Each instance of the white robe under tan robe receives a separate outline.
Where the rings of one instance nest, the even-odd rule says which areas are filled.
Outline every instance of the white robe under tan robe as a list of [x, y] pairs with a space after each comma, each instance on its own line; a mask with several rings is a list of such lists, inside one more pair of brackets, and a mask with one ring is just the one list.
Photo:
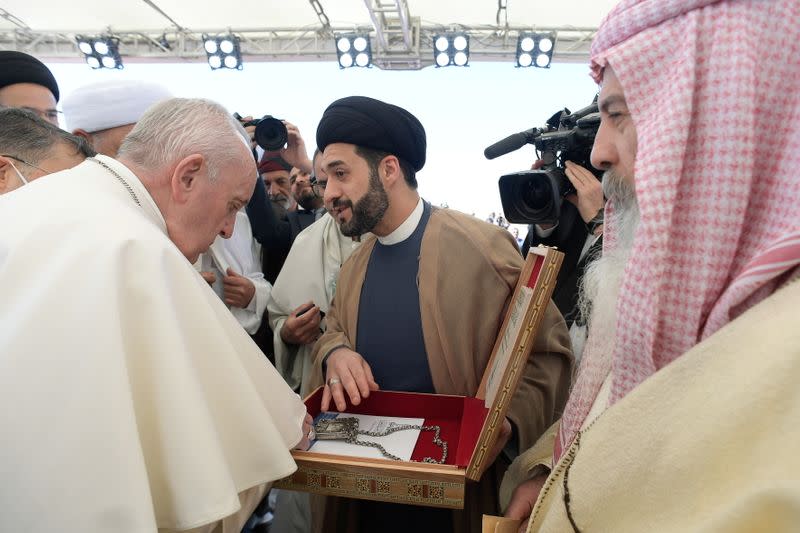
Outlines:
[[[286, 344], [281, 337], [281, 330], [288, 316], [299, 306], [310, 301], [319, 307], [322, 312], [327, 313], [335, 292], [341, 267], [360, 243], [342, 234], [338, 225], [329, 214], [325, 215], [301, 232], [295, 240], [272, 290], [267, 306], [270, 323], [274, 336], [275, 365], [291, 387], [305, 397], [309, 392], [309, 378], [312, 366], [311, 355], [313, 344], [301, 346]], [[325, 323], [324, 318], [320, 326], [324, 330]]]

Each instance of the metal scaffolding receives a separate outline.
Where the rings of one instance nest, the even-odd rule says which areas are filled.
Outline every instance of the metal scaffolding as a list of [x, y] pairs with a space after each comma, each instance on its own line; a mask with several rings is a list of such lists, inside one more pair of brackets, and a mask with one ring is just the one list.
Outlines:
[[[553, 58], [553, 62], [583, 62], [588, 58], [589, 46], [597, 28], [553, 27], [515, 27], [506, 25], [498, 15], [498, 24], [481, 26], [423, 24], [419, 18], [410, 16], [406, 0], [364, 0], [373, 25], [334, 27], [330, 25], [321, 7], [315, 7], [321, 23], [309, 27], [291, 28], [225, 28], [189, 29], [174, 23], [163, 30], [117, 31], [110, 26], [100, 33], [96, 30], [44, 31], [34, 29], [1, 8], [0, 17], [11, 23], [13, 29], [0, 30], [0, 49], [23, 51], [44, 59], [54, 61], [79, 61], [83, 59], [75, 40], [76, 35], [107, 35], [119, 39], [119, 50], [124, 62], [151, 62], [206, 61], [203, 45], [203, 35], [233, 34], [239, 37], [244, 62], [253, 61], [337, 61], [333, 35], [340, 33], [369, 33], [372, 41], [372, 65], [385, 70], [417, 70], [433, 64], [433, 35], [445, 31], [460, 31], [470, 34], [470, 61], [515, 62], [517, 35], [523, 31], [555, 32], [557, 36]], [[318, 0], [311, 0], [311, 6], [318, 5]]]

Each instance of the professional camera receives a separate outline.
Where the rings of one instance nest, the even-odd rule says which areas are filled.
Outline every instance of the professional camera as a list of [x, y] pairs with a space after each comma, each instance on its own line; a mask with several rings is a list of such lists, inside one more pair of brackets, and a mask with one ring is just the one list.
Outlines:
[[256, 143], [266, 151], [277, 151], [283, 148], [288, 142], [288, 135], [286, 127], [281, 120], [270, 115], [266, 115], [260, 119], [256, 119], [245, 122], [238, 113], [234, 113], [234, 117], [241, 122], [243, 127], [256, 126], [254, 136]]
[[561, 204], [566, 195], [576, 192], [564, 171], [564, 164], [568, 160], [587, 168], [600, 178], [602, 174], [591, 166], [590, 157], [593, 144], [600, 122], [596, 98], [592, 104], [574, 113], [565, 108], [552, 116], [543, 128], [533, 128], [510, 136], [486, 148], [484, 154], [487, 159], [492, 159], [518, 149], [527, 144], [534, 144], [539, 158], [544, 161], [541, 169], [518, 172], [499, 177], [499, 186], [502, 205], [507, 220], [513, 223], [536, 224], [555, 223], [561, 215]]

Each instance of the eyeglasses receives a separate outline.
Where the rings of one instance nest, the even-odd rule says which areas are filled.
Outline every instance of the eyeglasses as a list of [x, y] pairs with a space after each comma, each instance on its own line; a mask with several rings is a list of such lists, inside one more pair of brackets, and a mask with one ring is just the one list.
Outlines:
[[62, 112], [56, 109], [47, 109], [43, 110], [35, 108], [29, 107], [23, 107], [23, 109], [30, 111], [38, 115], [38, 116], [55, 124], [58, 124], [59, 117]]
[[323, 199], [327, 184], [327, 180], [318, 180], [316, 175], [312, 174], [310, 178], [310, 183], [313, 191], [316, 196]]
[[18, 157], [12, 155], [4, 154], [0, 154], [0, 157], [6, 157], [12, 159], [36, 169], [46, 174], [49, 174], [50, 172], [24, 160]]

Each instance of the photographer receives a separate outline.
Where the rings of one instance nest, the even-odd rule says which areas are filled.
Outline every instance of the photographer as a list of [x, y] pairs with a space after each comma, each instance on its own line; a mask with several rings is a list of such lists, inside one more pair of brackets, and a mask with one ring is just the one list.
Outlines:
[[[253, 228], [253, 235], [262, 246], [264, 273], [269, 283], [274, 283], [292, 244], [294, 237], [314, 221], [294, 211], [286, 212], [283, 217], [277, 213], [275, 207], [269, 199], [264, 181], [259, 179], [246, 209]], [[312, 162], [308, 157], [304, 141], [297, 127], [283, 120], [287, 133], [287, 141], [286, 146], [277, 151], [277, 155], [289, 165], [309, 174], [312, 172]]]
[[[268, 194], [267, 187], [263, 179], [258, 179], [252, 196], [246, 208], [254, 238], [262, 245], [261, 258], [262, 270], [266, 279], [270, 284], [274, 284], [290, 250], [292, 243], [299, 232], [313, 222], [313, 217], [307, 217], [303, 211], [285, 211], [278, 203], [273, 203]], [[312, 164], [308, 158], [305, 143], [296, 126], [286, 121], [281, 121], [285, 128], [286, 145], [273, 153], [291, 166], [304, 172], [311, 172]], [[269, 326], [268, 315], [264, 313], [260, 328], [253, 335], [254, 340], [266, 355], [270, 361], [274, 363], [273, 333]], [[241, 119], [254, 144], [256, 137], [256, 127], [250, 116]]]
[[585, 322], [579, 311], [577, 294], [587, 263], [601, 250], [604, 200], [599, 171], [588, 170], [591, 149], [600, 123], [596, 96], [591, 104], [573, 113], [566, 108], [557, 112], [549, 118], [543, 128], [536, 127], [510, 135], [486, 148], [483, 153], [489, 160], [518, 149], [527, 144], [533, 144], [539, 157], [530, 170], [508, 174], [501, 177], [498, 183], [504, 213], [510, 222], [529, 224], [529, 232], [520, 249], [525, 257], [532, 246], [544, 245], [558, 248], [565, 254], [553, 295], [553, 301], [564, 316], [572, 338], [574, 355], [579, 359], [585, 340]]
[[[602, 245], [602, 226], [604, 200], [601, 182], [589, 170], [571, 161], [565, 161], [565, 174], [577, 192], [566, 196], [561, 208], [561, 215], [555, 224], [531, 224], [522, 248], [522, 255], [526, 256], [530, 247], [540, 245], [553, 246], [566, 253], [558, 277], [553, 299], [571, 330], [577, 319], [579, 327], [585, 326], [578, 315], [577, 300], [578, 289], [586, 266], [594, 256], [600, 252]], [[573, 336], [575, 352], [580, 353], [579, 347], [582, 346], [582, 335]], [[542, 161], [538, 160], [531, 168], [537, 171], [542, 165]]]

